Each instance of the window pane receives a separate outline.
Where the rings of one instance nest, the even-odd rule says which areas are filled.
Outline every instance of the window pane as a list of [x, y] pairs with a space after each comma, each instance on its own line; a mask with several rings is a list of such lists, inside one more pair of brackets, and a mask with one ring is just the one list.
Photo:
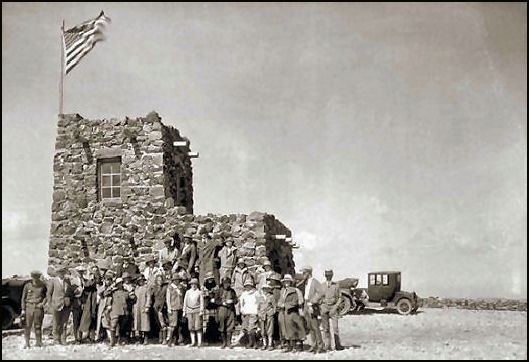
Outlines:
[[382, 283], [382, 276], [381, 274], [377, 274], [376, 277], [376, 284], [379, 285]]
[[109, 188], [102, 188], [102, 198], [110, 198], [111, 196], [111, 189]]
[[112, 186], [120, 186], [120, 175], [113, 175], [112, 178]]
[[382, 274], [383, 281], [383, 285], [387, 285], [389, 284], [388, 280], [388, 276], [389, 275], [385, 274], [383, 276]]
[[111, 186], [111, 176], [102, 176], [102, 186]]
[[374, 285], [375, 283], [375, 276], [376, 275], [373, 274], [369, 275], [369, 283], [370, 285]]
[[120, 163], [111, 163], [112, 169], [112, 173], [119, 174], [120, 172]]
[[107, 174], [111, 173], [111, 164], [109, 163], [102, 163], [101, 168], [101, 173], [103, 174]]
[[120, 197], [120, 187], [113, 187], [112, 190], [112, 197]]

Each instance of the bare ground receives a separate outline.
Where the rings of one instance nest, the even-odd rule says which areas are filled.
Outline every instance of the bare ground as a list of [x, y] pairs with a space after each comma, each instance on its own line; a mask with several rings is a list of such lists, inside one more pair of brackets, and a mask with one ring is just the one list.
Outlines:
[[2, 338], [2, 359], [245, 359], [527, 359], [527, 312], [462, 310], [447, 308], [449, 309], [424, 309], [419, 314], [410, 316], [382, 313], [346, 316], [340, 320], [340, 331], [342, 342], [347, 348], [343, 351], [315, 355], [307, 352], [286, 354], [278, 351], [266, 351], [246, 350], [240, 347], [230, 350], [222, 350], [218, 347], [191, 348], [180, 346], [171, 348], [160, 345], [136, 346], [136, 345], [110, 347], [104, 344], [84, 345], [51, 346], [49, 340], [45, 340], [45, 347], [41, 349], [32, 347], [28, 350], [23, 350], [23, 335], [7, 335]]

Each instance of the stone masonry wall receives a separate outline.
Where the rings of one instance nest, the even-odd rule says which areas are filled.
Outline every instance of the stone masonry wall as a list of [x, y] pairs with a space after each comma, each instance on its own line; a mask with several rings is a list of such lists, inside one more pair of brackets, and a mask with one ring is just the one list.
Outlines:
[[[277, 234], [291, 236], [290, 230], [269, 214], [255, 212], [249, 215], [193, 215], [191, 162], [187, 156], [188, 147], [173, 147], [173, 141], [182, 139], [176, 129], [163, 125], [155, 112], [144, 118], [119, 120], [87, 120], [78, 115], [60, 115], [54, 161], [54, 184], [49, 246], [49, 263], [51, 274], [57, 265], [72, 267], [89, 260], [111, 259], [113, 257], [131, 255], [139, 265], [147, 254], [157, 252], [163, 245], [163, 240], [177, 232], [196, 234], [205, 231], [214, 233], [214, 237], [223, 233], [233, 238], [241, 256], [245, 258], [249, 266], [254, 269], [264, 261], [264, 257], [269, 257], [277, 271], [283, 274], [295, 271], [291, 246], [282, 239], [273, 238]], [[97, 164], [99, 159], [121, 156], [121, 199], [99, 201], [97, 183]]]

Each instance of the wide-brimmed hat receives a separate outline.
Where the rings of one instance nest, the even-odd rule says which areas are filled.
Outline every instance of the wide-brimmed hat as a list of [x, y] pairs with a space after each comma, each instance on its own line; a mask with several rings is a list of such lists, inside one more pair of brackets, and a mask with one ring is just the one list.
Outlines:
[[190, 284], [194, 284], [198, 285], [198, 279], [194, 278], [193, 277], [190, 281]]
[[302, 268], [303, 273], [305, 271], [312, 272], [313, 270], [311, 266], [307, 265]]
[[281, 281], [281, 275], [278, 273], [272, 273], [271, 275], [267, 277], [267, 280]]
[[205, 280], [210, 279], [214, 279], [214, 275], [213, 272], [209, 271], [205, 274], [204, 278]]
[[128, 278], [132, 278], [132, 275], [126, 271], [124, 273], [123, 271], [121, 278], [123, 279]]
[[271, 284], [268, 282], [269, 283], [265, 283], [262, 287], [262, 289], [274, 289], [275, 287], [275, 286]]
[[333, 270], [331, 269], [326, 269], [324, 272], [325, 275], [329, 275], [333, 274]]
[[285, 282], [294, 282], [294, 280], [291, 274], [285, 274], [282, 280], [283, 284]]
[[244, 286], [255, 286], [255, 285], [252, 279], [251, 278], [247, 278], [244, 283]]

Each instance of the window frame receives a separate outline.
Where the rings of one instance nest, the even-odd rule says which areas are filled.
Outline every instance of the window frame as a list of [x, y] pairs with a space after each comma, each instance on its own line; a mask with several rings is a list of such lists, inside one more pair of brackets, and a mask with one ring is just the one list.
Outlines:
[[[121, 156], [106, 158], [97, 158], [97, 193], [98, 201], [121, 201], [122, 177], [122, 166]], [[110, 173], [103, 173], [103, 167], [107, 164], [114, 164], [110, 166]], [[103, 197], [103, 189], [110, 189], [110, 197]], [[103, 181], [104, 177], [110, 177], [110, 185], [103, 185]], [[119, 167], [119, 173], [113, 173], [113, 167], [116, 163]], [[119, 184], [114, 184], [114, 176], [119, 176]], [[115, 188], [119, 192], [119, 196], [114, 196]]]

